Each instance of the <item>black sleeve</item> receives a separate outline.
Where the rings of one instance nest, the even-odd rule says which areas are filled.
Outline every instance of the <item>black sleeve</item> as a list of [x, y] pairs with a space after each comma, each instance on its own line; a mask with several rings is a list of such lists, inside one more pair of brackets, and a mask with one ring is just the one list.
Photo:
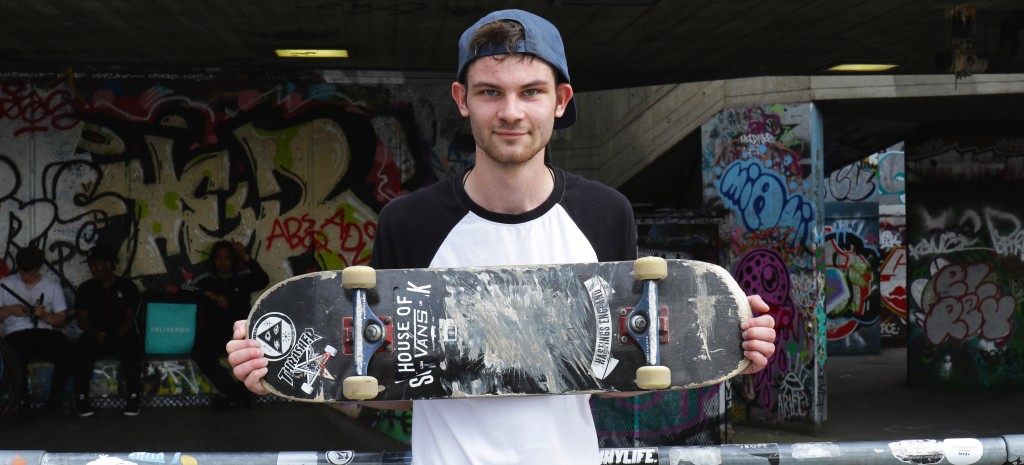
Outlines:
[[245, 264], [245, 268], [239, 273], [240, 287], [249, 293], [264, 289], [269, 283], [269, 276], [255, 259], [251, 259]]
[[453, 182], [462, 176], [453, 176], [407, 195], [391, 201], [381, 211], [378, 217], [377, 228], [370, 262], [370, 266], [377, 269], [420, 268], [429, 267], [437, 251], [450, 232], [467, 213], [468, 209], [461, 205], [453, 193]]
[[566, 211], [588, 239], [597, 253], [598, 261], [629, 261], [637, 258], [637, 232], [632, 208], [627, 198], [615, 189], [570, 173], [565, 173], [566, 191], [561, 204]]

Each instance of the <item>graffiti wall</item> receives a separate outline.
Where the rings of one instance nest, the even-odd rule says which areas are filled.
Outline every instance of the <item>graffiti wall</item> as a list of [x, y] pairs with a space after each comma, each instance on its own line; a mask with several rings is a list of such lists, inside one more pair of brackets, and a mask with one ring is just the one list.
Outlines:
[[906, 209], [906, 185], [904, 144], [900, 143], [878, 155], [879, 221], [879, 249], [882, 260], [878, 275], [880, 296], [880, 329], [883, 346], [905, 347], [907, 342], [907, 290]]
[[784, 424], [795, 429], [818, 430], [826, 418], [825, 400], [826, 322], [823, 300], [824, 264], [821, 242], [823, 235], [823, 189], [822, 126], [818, 112], [812, 104], [760, 106], [724, 110], [702, 126], [703, 175], [705, 206], [710, 209], [726, 211], [727, 267], [748, 294], [759, 294], [771, 306], [777, 330], [776, 352], [766, 369], [755, 375], [742, 377], [735, 382], [734, 411], [736, 420], [767, 424]]
[[47, 270], [70, 289], [89, 277], [83, 254], [99, 242], [119, 250], [120, 270], [146, 290], [173, 291], [201, 267], [213, 242], [220, 240], [241, 241], [276, 281], [295, 274], [368, 262], [375, 231], [376, 213], [385, 202], [448, 173], [469, 160], [452, 142], [467, 129], [449, 104], [445, 86], [360, 84], [326, 73], [302, 75], [128, 72], [66, 71], [59, 73], [11, 73], [0, 79], [0, 211], [1, 273], [11, 268], [16, 250], [31, 244], [46, 251]]
[[[74, 288], [90, 276], [83, 257], [92, 246], [103, 243], [119, 252], [118, 270], [144, 290], [172, 292], [204, 267], [211, 244], [219, 240], [240, 241], [268, 272], [272, 283], [297, 274], [367, 263], [375, 235], [377, 211], [389, 200], [446, 176], [472, 162], [473, 144], [469, 129], [450, 100], [449, 82], [360, 81], [332, 71], [303, 73], [202, 71], [179, 73], [148, 70], [70, 69], [56, 71], [0, 72], [0, 276], [10, 272], [18, 249], [33, 244], [46, 252], [45, 273], [60, 280], [71, 300]], [[186, 359], [150, 365], [145, 377], [150, 403], [187, 395], [210, 393], [209, 385]]]
[[1024, 332], [1021, 328], [1024, 323], [1024, 208], [1019, 200], [1024, 188], [1024, 138], [1018, 128], [1002, 128], [995, 125], [981, 128], [950, 128], [906, 141], [907, 190], [913, 193], [913, 202], [907, 206], [908, 280], [911, 297], [908, 302], [909, 324], [909, 381], [916, 386], [942, 386], [966, 389], [1020, 389], [1024, 384]]
[[878, 177], [877, 156], [871, 156], [834, 171], [825, 180], [825, 224], [824, 233], [825, 287], [825, 307], [827, 318], [827, 350], [830, 355], [879, 353], [881, 345], [878, 266], [879, 262]]

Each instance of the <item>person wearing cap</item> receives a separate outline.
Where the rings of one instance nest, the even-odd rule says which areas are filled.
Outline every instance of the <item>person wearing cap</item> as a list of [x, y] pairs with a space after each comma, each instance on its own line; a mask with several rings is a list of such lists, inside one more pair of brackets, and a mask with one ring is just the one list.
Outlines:
[[30, 408], [27, 371], [28, 363], [37, 356], [54, 364], [49, 397], [46, 406], [49, 411], [62, 406], [71, 369], [70, 346], [66, 338], [59, 328], [67, 321], [67, 307], [63, 292], [57, 281], [40, 273], [45, 260], [44, 253], [36, 247], [30, 246], [19, 250], [15, 257], [17, 273], [9, 275], [0, 280], [0, 334], [12, 348], [20, 363], [25, 383], [18, 388], [23, 389], [22, 402], [18, 407], [16, 419], [19, 423], [31, 421], [35, 415]]
[[141, 407], [143, 346], [135, 325], [135, 318], [140, 296], [137, 286], [130, 280], [115, 274], [117, 255], [110, 249], [98, 244], [91, 249], [86, 259], [92, 278], [81, 284], [76, 291], [74, 306], [80, 329], [84, 332], [75, 345], [74, 369], [75, 409], [79, 417], [91, 416], [94, 412], [90, 398], [90, 383], [96, 358], [107, 355], [117, 355], [125, 384], [125, 406], [122, 413], [127, 416], [139, 415]]
[[[453, 267], [632, 260], [637, 257], [636, 232], [631, 205], [620, 192], [545, 163], [552, 130], [570, 127], [578, 116], [560, 34], [551, 23], [533, 14], [517, 10], [503, 10], [486, 15], [463, 33], [459, 42], [459, 68], [450, 93], [461, 114], [468, 118], [476, 144], [475, 164], [458, 174], [388, 203], [380, 212], [371, 263], [374, 268]], [[413, 408], [412, 433], [413, 464], [519, 464], [523, 463], [600, 464], [597, 437], [587, 395], [561, 395], [362, 403], [373, 408]], [[258, 342], [245, 339], [245, 323], [239, 321], [227, 350], [236, 376], [257, 394], [266, 392], [258, 380], [268, 373]], [[747, 322], [754, 364], [762, 369], [775, 345], [770, 315]], [[760, 313], [768, 308], [759, 298], [750, 299]]]

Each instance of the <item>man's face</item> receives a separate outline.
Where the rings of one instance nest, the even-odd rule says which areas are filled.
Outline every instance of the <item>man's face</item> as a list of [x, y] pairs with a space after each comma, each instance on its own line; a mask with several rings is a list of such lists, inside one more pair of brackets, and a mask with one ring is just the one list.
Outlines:
[[546, 146], [552, 134], [554, 119], [562, 115], [572, 94], [572, 88], [567, 84], [556, 84], [555, 71], [541, 59], [519, 56], [500, 56], [501, 60], [493, 56], [480, 58], [469, 65], [466, 75], [467, 84], [453, 83], [452, 94], [463, 116], [469, 117], [478, 153], [502, 165], [517, 165], [529, 161]]
[[222, 276], [229, 275], [233, 270], [234, 262], [231, 253], [227, 248], [222, 247], [217, 249], [213, 258], [214, 266], [216, 273]]
[[19, 276], [23, 283], [31, 285], [37, 282], [41, 279], [41, 274], [38, 268], [37, 269], [26, 271], [19, 270]]
[[93, 278], [102, 281], [109, 277], [113, 274], [113, 263], [107, 260], [98, 259], [100, 260], [93, 260], [88, 263], [89, 269]]

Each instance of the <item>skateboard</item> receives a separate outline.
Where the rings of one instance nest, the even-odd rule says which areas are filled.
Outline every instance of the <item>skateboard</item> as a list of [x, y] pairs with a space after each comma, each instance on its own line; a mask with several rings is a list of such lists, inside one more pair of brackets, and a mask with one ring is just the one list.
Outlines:
[[406, 400], [498, 396], [628, 392], [653, 389], [687, 389], [719, 383], [741, 372], [750, 363], [743, 356], [740, 322], [751, 317], [750, 305], [741, 289], [725, 269], [705, 262], [644, 257], [635, 261], [498, 267], [376, 270], [362, 266], [306, 274], [287, 279], [268, 289], [255, 303], [248, 320], [249, 337], [259, 341], [270, 366], [262, 384], [275, 395], [302, 401]]

